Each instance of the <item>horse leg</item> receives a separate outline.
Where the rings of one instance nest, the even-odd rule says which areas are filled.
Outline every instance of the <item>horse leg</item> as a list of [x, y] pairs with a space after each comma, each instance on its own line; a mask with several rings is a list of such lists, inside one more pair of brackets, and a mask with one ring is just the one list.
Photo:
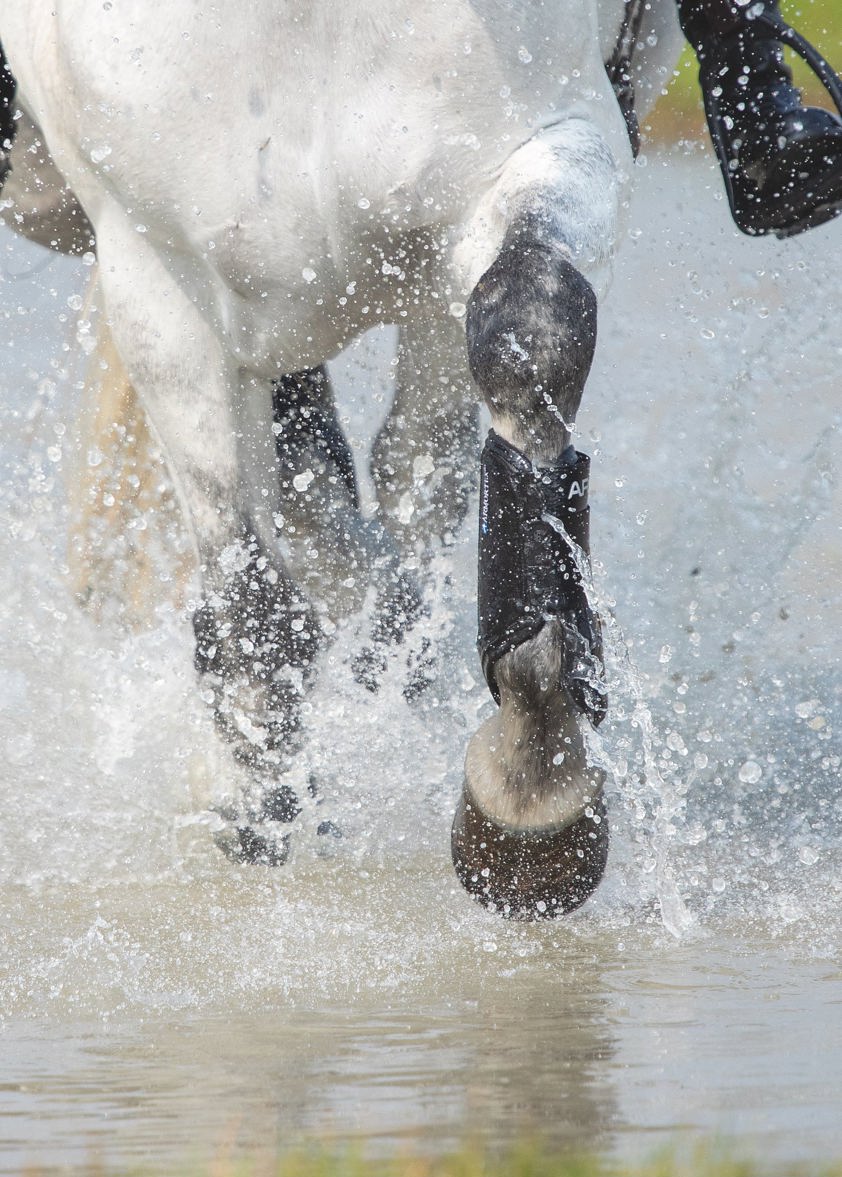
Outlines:
[[376, 689], [385, 663], [384, 647], [400, 641], [419, 613], [420, 598], [413, 579], [401, 566], [401, 554], [391, 534], [376, 520], [364, 520], [360, 512], [353, 458], [338, 421], [330, 380], [324, 367], [284, 376], [273, 384], [271, 420], [266, 415], [264, 398], [251, 392], [243, 415], [252, 440], [242, 462], [245, 473], [261, 469], [260, 451], [272, 446], [277, 460], [278, 479], [270, 495], [261, 487], [252, 488], [253, 518], [267, 543], [281, 543], [291, 575], [313, 602], [325, 631], [331, 633], [338, 621], [361, 609], [371, 584], [376, 590], [373, 644], [354, 659], [355, 677], [370, 689]]
[[[396, 387], [389, 413], [373, 445], [370, 468], [377, 495], [380, 518], [396, 540], [401, 556], [403, 569], [423, 584], [433, 550], [439, 544], [451, 542], [465, 515], [472, 480], [469, 475], [477, 448], [477, 408], [475, 392], [464, 365], [464, 333], [461, 326], [434, 305], [401, 326], [397, 357]], [[422, 637], [419, 646], [408, 654], [409, 673], [403, 692], [409, 700], [425, 690], [435, 675], [436, 659], [428, 637]], [[365, 653], [371, 659], [376, 656], [376, 649]]]
[[597, 301], [586, 275], [605, 263], [614, 235], [618, 200], [615, 162], [604, 138], [589, 122], [573, 118], [535, 138], [513, 155], [505, 172], [477, 208], [453, 257], [468, 286], [466, 333], [470, 369], [493, 419], [483, 456], [480, 498], [479, 641], [484, 673], [500, 709], [481, 726], [468, 745], [464, 792], [454, 820], [452, 847], [455, 866], [465, 887], [483, 901], [514, 915], [551, 916], [580, 905], [598, 883], [606, 862], [607, 834], [600, 773], [588, 765], [582, 721], [600, 722], [605, 710], [599, 623], [588, 599], [588, 459], [571, 446], [571, 432], [595, 349]]
[[464, 517], [473, 480], [468, 472], [477, 446], [477, 408], [474, 388], [464, 369], [464, 331], [460, 322], [425, 307], [426, 313], [401, 326], [397, 357], [396, 391], [389, 412], [372, 448], [371, 470], [382, 518], [398, 542], [405, 566], [418, 566], [435, 544], [456, 532]]
[[[319, 627], [306, 600], [291, 586], [276, 547], [264, 543], [252, 519], [252, 497], [242, 483], [240, 450], [243, 382], [235, 363], [190, 293], [203, 285], [190, 257], [180, 257], [178, 284], [155, 250], [136, 234], [117, 206], [106, 209], [97, 221], [104, 306], [119, 353], [163, 448], [191, 530], [202, 581], [202, 600], [193, 614], [197, 663], [217, 726], [250, 780], [232, 840], [223, 847], [232, 857], [277, 864], [287, 855], [286, 833], [273, 825], [294, 819], [300, 803], [282, 776], [300, 724], [300, 701], [318, 645]], [[274, 454], [262, 469], [267, 487], [276, 475]], [[271, 416], [271, 391], [265, 393]]]

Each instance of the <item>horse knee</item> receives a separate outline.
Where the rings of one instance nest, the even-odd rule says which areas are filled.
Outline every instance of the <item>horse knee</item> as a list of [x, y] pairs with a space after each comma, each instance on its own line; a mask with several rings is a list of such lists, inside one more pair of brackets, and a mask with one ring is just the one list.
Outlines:
[[468, 356], [471, 372], [497, 422], [509, 422], [514, 442], [531, 451], [545, 449], [554, 456], [566, 444], [567, 426], [575, 417], [592, 361], [596, 340], [597, 306], [595, 291], [555, 240], [536, 234], [530, 226], [512, 226], [495, 261], [478, 282], [469, 299], [466, 324]]

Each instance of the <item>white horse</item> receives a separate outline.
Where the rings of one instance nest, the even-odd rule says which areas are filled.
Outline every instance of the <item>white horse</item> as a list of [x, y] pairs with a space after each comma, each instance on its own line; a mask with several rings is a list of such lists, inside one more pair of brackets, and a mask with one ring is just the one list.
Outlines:
[[[5, 0], [0, 33], [26, 116], [34, 122], [95, 233], [102, 298], [114, 344], [162, 447], [192, 530], [205, 598], [194, 616], [197, 666], [212, 688], [216, 724], [255, 783], [235, 814], [225, 848], [237, 860], [280, 864], [299, 805], [286, 773], [296, 746], [299, 707], [319, 645], [376, 590], [376, 628], [358, 672], [374, 686], [379, 663], [419, 614], [424, 553], [460, 521], [475, 481], [477, 403], [487, 404], [493, 425], [482, 456], [479, 595], [482, 668], [500, 708], [469, 741], [463, 795], [453, 822], [453, 858], [462, 883], [482, 901], [510, 914], [553, 915], [581, 904], [602, 876], [608, 844], [600, 773], [588, 765], [582, 727], [605, 714], [599, 623], [587, 599], [587, 458], [572, 448], [571, 434], [595, 344], [597, 296], [605, 287], [633, 162], [628, 129], [605, 68], [622, 34], [639, 44], [633, 76], [643, 105], [664, 85], [679, 39], [672, 0], [650, 5], [631, 35], [624, 0], [360, 0], [344, 3], [256, 0], [238, 7], [174, 0], [154, 13], [140, 0], [92, 6], [76, 0]], [[380, 513], [374, 522], [359, 514], [352, 459], [338, 424], [324, 362], [377, 322], [400, 326], [397, 394], [371, 455]]]

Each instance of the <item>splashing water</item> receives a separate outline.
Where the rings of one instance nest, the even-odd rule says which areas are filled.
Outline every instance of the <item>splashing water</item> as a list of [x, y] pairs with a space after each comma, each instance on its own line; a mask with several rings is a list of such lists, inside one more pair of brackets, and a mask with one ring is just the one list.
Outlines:
[[[737, 241], [716, 206], [700, 204], [708, 174], [698, 162], [664, 186], [651, 160], [639, 206], [644, 229], [620, 264], [578, 430], [593, 459], [592, 503], [597, 602], [604, 617], [611, 710], [591, 749], [606, 770], [612, 846], [606, 880], [581, 911], [548, 926], [511, 925], [480, 909], [462, 892], [449, 864], [449, 827], [468, 737], [492, 707], [475, 658], [475, 534], [469, 525], [431, 568], [430, 614], [391, 663], [376, 698], [355, 683], [350, 667], [362, 621], [339, 628], [309, 706], [300, 780], [317, 780], [319, 797], [308, 800], [293, 860], [282, 872], [234, 868], [213, 848], [207, 802], [232, 780], [193, 676], [187, 609], [161, 601], [155, 626], [135, 633], [93, 624], [65, 583], [66, 476], [78, 382], [75, 343], [54, 320], [81, 291], [81, 268], [56, 259], [31, 280], [5, 281], [0, 579], [0, 742], [5, 815], [0, 825], [0, 1022], [6, 1071], [21, 1088], [20, 1137], [9, 1127], [0, 1172], [17, 1171], [31, 1157], [40, 1116], [55, 1127], [57, 1157], [85, 1156], [93, 1126], [114, 1111], [122, 1159], [176, 1154], [241, 1112], [246, 1144], [294, 1131], [372, 1132], [388, 1145], [412, 1130], [440, 1147], [474, 1125], [493, 1124], [500, 1139], [530, 1127], [579, 1146], [631, 1153], [676, 1129], [753, 1133], [770, 1156], [824, 1158], [842, 1143], [829, 1095], [842, 1080], [829, 1046], [839, 1028], [840, 854], [839, 639], [842, 620], [835, 287], [830, 226], [794, 243]], [[391, 336], [383, 332], [336, 364], [344, 420], [359, 460], [387, 398]], [[410, 662], [422, 659], [427, 638], [436, 656], [434, 683], [412, 706], [402, 697]], [[7, 270], [23, 274], [43, 257], [3, 238]], [[145, 1092], [142, 1124], [126, 1102], [127, 1075]], [[327, 816], [345, 835], [326, 844], [314, 831]], [[700, 309], [715, 342], [698, 335]]]

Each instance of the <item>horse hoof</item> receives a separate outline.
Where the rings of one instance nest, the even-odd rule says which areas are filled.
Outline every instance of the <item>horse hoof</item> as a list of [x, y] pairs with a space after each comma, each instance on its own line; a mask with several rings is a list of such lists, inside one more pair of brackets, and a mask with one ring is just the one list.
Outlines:
[[509, 918], [528, 920], [553, 918], [576, 909], [593, 893], [601, 879], [606, 865], [609, 839], [605, 808], [601, 798], [595, 802], [590, 812], [563, 829], [545, 832], [515, 829], [501, 825], [485, 816], [464, 790], [453, 821], [451, 848], [454, 866], [462, 885], [477, 901]]
[[264, 831], [260, 832], [252, 826], [237, 826], [214, 833], [214, 842], [230, 861], [240, 864], [260, 865], [274, 867], [282, 866], [289, 856], [290, 846], [290, 837], [289, 833], [279, 834]]

